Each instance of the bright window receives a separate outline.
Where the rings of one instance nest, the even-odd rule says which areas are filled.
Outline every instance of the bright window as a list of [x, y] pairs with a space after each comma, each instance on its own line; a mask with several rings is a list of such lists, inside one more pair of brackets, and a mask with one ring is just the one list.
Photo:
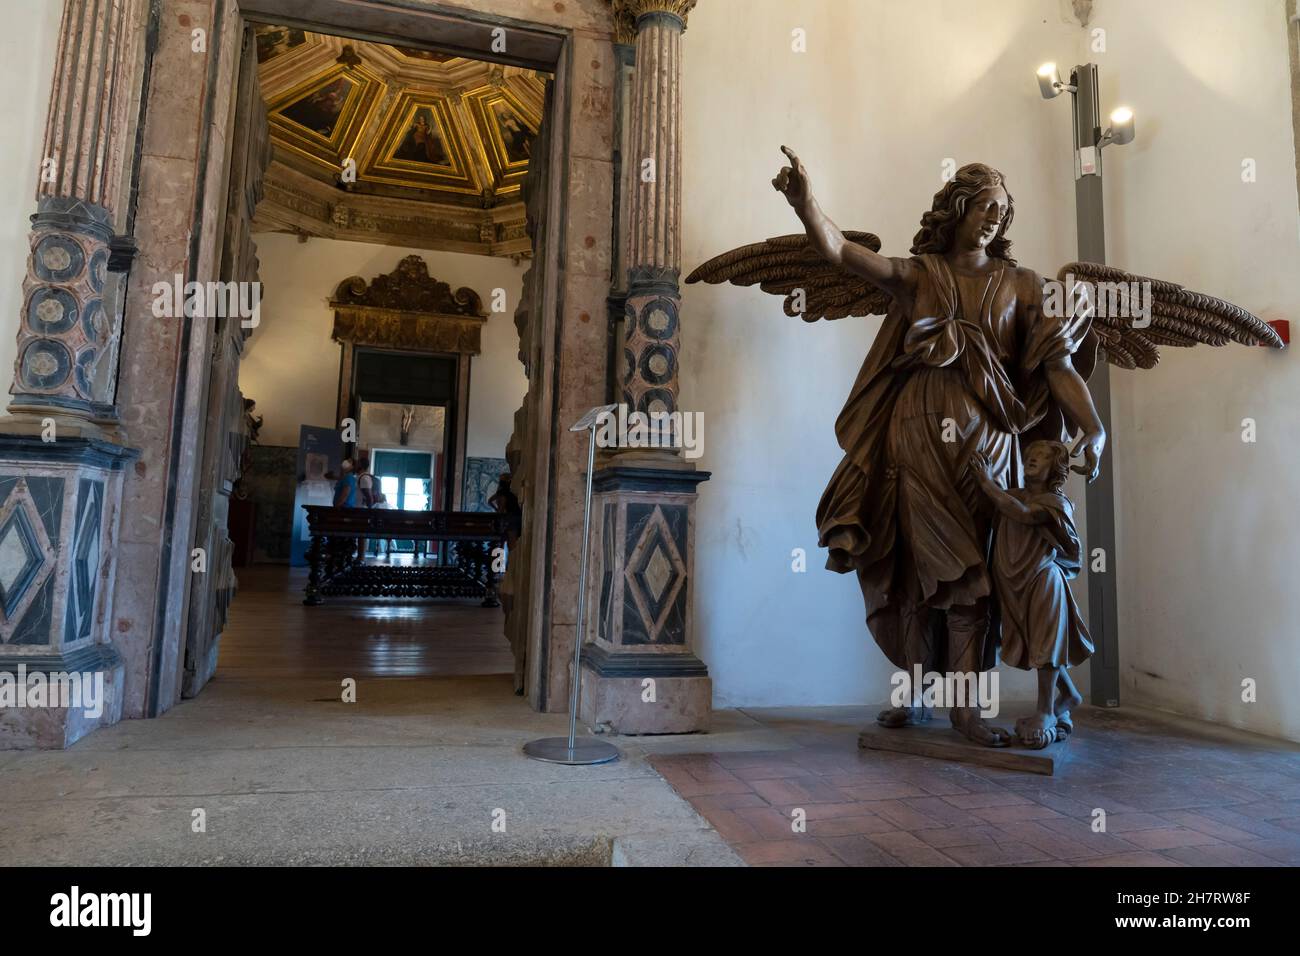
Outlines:
[[403, 510], [413, 510], [418, 511], [429, 510], [429, 497], [425, 490], [427, 483], [427, 479], [405, 477], [404, 499], [402, 506]]

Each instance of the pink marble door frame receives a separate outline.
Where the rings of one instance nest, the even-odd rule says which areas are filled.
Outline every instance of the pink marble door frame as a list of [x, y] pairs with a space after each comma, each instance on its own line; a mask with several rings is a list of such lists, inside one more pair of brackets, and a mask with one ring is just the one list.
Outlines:
[[159, 11], [156, 48], [137, 85], [147, 76], [141, 119], [135, 236], [137, 245], [125, 301], [118, 398], [123, 430], [142, 455], [125, 477], [112, 635], [125, 666], [124, 717], [155, 716], [179, 701], [186, 611], [207, 394], [213, 324], [208, 318], [156, 318], [154, 284], [217, 279], [226, 195], [226, 156], [240, 43], [240, 19], [229, 0], [166, 0]]
[[[125, 429], [144, 455], [126, 481], [113, 633], [127, 666], [125, 716], [156, 716], [179, 701], [190, 555], [194, 533], [212, 324], [201, 318], [185, 325], [153, 319], [151, 287], [179, 275], [199, 281], [217, 278], [229, 162], [228, 145], [241, 38], [247, 21], [285, 20], [344, 35], [426, 38], [467, 51], [488, 49], [497, 28], [506, 31], [508, 55], [484, 56], [553, 71], [555, 80], [550, 161], [554, 176], [541, 248], [543, 319], [530, 394], [539, 436], [533, 462], [535, 506], [526, 515], [539, 550], [531, 568], [534, 599], [528, 629], [528, 697], [535, 709], [565, 711], [575, 620], [585, 447], [565, 426], [604, 399], [606, 352], [605, 302], [611, 283], [614, 170], [613, 99], [616, 65], [611, 11], [604, 0], [446, 0], [427, 6], [360, 0], [163, 0], [158, 49], [152, 64], [143, 127], [136, 240], [139, 248], [127, 303], [119, 398]], [[193, 50], [195, 30], [205, 30], [206, 50]]]

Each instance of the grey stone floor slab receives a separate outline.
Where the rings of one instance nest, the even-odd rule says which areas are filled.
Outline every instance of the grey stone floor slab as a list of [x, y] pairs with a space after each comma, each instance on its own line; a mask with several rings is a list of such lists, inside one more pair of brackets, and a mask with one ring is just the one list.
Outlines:
[[[0, 864], [38, 865], [247, 864], [386, 864], [739, 865], [740, 861], [711, 827], [647, 763], [640, 739], [612, 738], [625, 752], [618, 763], [594, 767], [565, 767], [526, 759], [519, 750], [531, 738], [567, 733], [567, 717], [534, 713], [510, 691], [508, 678], [361, 681], [356, 705], [340, 703], [335, 685], [318, 681], [217, 680], [199, 696], [154, 721], [127, 721], [94, 734], [64, 752], [0, 753]], [[194, 832], [195, 811], [202, 811], [205, 832]]]

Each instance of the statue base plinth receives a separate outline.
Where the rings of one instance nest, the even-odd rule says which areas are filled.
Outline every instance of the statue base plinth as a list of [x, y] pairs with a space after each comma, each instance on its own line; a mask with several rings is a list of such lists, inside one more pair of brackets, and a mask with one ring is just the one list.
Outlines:
[[[858, 738], [859, 748], [895, 752], [1009, 770], [1048, 775], [1054, 775], [1067, 759], [1069, 736], [1040, 750], [1032, 750], [1017, 746], [994, 748], [974, 743], [952, 728], [946, 711], [936, 711], [934, 717], [924, 724], [899, 728], [887, 728], [873, 722], [861, 731]], [[989, 720], [995, 726], [1013, 729], [1016, 718], [1024, 714], [1014, 713]]]
[[0, 749], [63, 749], [96, 728], [118, 722], [122, 713], [125, 666], [113, 645], [112, 597], [117, 563], [123, 471], [139, 458], [139, 451], [82, 434], [60, 433], [50, 442], [37, 432], [7, 431], [0, 424], [0, 575], [4, 580], [4, 606], [0, 620]]
[[636, 734], [674, 734], [708, 732], [711, 717], [712, 685], [706, 665], [691, 651], [694, 521], [698, 485], [709, 478], [709, 472], [696, 470], [691, 462], [676, 458], [672, 468], [660, 467], [654, 454], [637, 452], [595, 471], [593, 481], [591, 551], [594, 557], [586, 586], [593, 603], [582, 658], [580, 718], [596, 733]]
[[[712, 682], [708, 674], [653, 674], [653, 696], [649, 695], [645, 676], [604, 676], [584, 662], [582, 670], [582, 696], [579, 718], [596, 734], [653, 735], [707, 733], [711, 722]], [[704, 666], [691, 656], [698, 670]]]
[[[64, 750], [97, 728], [118, 723], [123, 715], [125, 666], [113, 648], [103, 644], [89, 646], [77, 652], [22, 656], [0, 653], [0, 674], [4, 674], [9, 699], [0, 710], [0, 751], [36, 749]], [[54, 702], [50, 697], [53, 688], [63, 683], [71, 686], [73, 677], [81, 687], [79, 700]]]

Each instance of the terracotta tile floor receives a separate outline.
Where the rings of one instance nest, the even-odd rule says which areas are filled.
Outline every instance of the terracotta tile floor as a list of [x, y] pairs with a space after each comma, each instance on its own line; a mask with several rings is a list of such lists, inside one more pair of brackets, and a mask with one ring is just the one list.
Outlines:
[[[653, 765], [751, 865], [802, 866], [1271, 866], [1300, 864], [1300, 748], [1146, 712], [1085, 709], [1065, 766], [1050, 777], [877, 751], [857, 751], [854, 721], [764, 716], [763, 712], [745, 711], [768, 729], [785, 730], [790, 749], [666, 754], [653, 757]], [[1092, 831], [1093, 808], [1106, 810], [1106, 832]], [[806, 814], [804, 833], [793, 826], [796, 809]]]

